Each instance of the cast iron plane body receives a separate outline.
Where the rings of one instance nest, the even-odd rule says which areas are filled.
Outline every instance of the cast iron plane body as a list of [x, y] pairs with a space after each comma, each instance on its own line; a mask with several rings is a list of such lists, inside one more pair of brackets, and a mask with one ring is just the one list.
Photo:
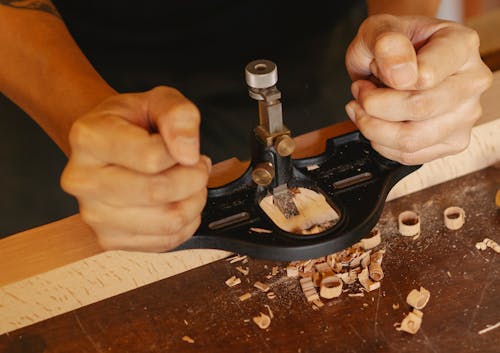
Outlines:
[[[247, 65], [245, 73], [250, 97], [259, 102], [259, 123], [252, 133], [252, 159], [248, 169], [239, 179], [220, 187], [209, 189], [207, 203], [202, 213], [202, 222], [194, 236], [176, 249], [204, 248], [221, 249], [265, 259], [285, 261], [308, 259], [324, 256], [348, 247], [368, 235], [377, 222], [382, 212], [387, 195], [393, 186], [404, 177], [419, 168], [419, 166], [405, 166], [385, 158], [378, 154], [358, 131], [333, 138], [327, 141], [325, 152], [317, 156], [301, 159], [292, 159], [291, 155], [295, 147], [291, 134], [283, 123], [281, 93], [277, 88], [277, 67], [273, 62], [266, 60], [256, 60]], [[284, 230], [277, 226], [259, 206], [260, 201], [268, 195], [274, 196], [274, 203], [286, 218], [298, 214], [293, 199], [292, 192], [297, 186], [320, 192], [329, 204], [341, 217], [331, 228], [312, 235], [295, 234]]]

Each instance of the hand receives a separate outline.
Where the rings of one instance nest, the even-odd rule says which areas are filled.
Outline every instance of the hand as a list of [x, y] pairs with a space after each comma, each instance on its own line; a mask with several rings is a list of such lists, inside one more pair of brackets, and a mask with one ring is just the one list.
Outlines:
[[72, 154], [60, 180], [64, 190], [77, 197], [82, 217], [95, 231], [102, 246], [106, 249], [121, 249], [145, 251], [163, 251], [171, 249], [188, 239], [196, 230], [200, 223], [200, 215], [206, 201], [207, 191], [206, 187], [211, 166], [210, 159], [199, 154], [199, 133], [200, 115], [198, 109], [180, 93], [172, 88], [158, 87], [145, 93], [116, 95], [108, 99], [74, 123], [69, 136]]
[[346, 65], [353, 82], [351, 90], [355, 99], [346, 105], [346, 112], [365, 137], [369, 139], [374, 149], [386, 157], [408, 165], [419, 164], [447, 155], [460, 152], [468, 146], [472, 127], [481, 114], [480, 95], [491, 84], [492, 74], [479, 57], [479, 39], [476, 32], [456, 23], [423, 17], [397, 17], [389, 15], [377, 15], [369, 18], [362, 24], [357, 35], [347, 50]]

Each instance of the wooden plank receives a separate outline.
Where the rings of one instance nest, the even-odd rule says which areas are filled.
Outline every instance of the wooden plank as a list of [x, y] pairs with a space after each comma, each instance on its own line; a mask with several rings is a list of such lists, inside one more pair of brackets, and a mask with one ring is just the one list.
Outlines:
[[[500, 242], [500, 224], [493, 198], [500, 178], [500, 170], [488, 169], [387, 203], [380, 222], [380, 228], [386, 251], [382, 265], [385, 273], [380, 289], [354, 299], [345, 295], [328, 302], [317, 312], [307, 303], [297, 280], [287, 278], [283, 268], [272, 280], [265, 279], [272, 267], [283, 263], [252, 260], [248, 262], [249, 276], [244, 276], [235, 269], [238, 264], [219, 261], [112, 298], [55, 318], [0, 336], [0, 352], [114, 352], [277, 352], [369, 352], [402, 353], [472, 352], [495, 353], [500, 345], [499, 329], [480, 335], [479, 331], [499, 320], [500, 256], [491, 250], [480, 252], [473, 245], [487, 236]], [[422, 329], [414, 336], [394, 330], [394, 323], [400, 322], [409, 309], [404, 300], [410, 290], [422, 286], [431, 291], [430, 301], [424, 309]], [[415, 240], [397, 235], [397, 214], [407, 208], [420, 213], [423, 233]], [[457, 231], [446, 230], [441, 219], [442, 211], [451, 204], [465, 208], [466, 222], [463, 228]], [[267, 311], [265, 305], [269, 305], [274, 314], [269, 330], [261, 330], [251, 321], [252, 317]], [[255, 281], [265, 282], [276, 295], [276, 299], [268, 299], [266, 294], [253, 287]], [[241, 285], [229, 288], [223, 282], [233, 274], [242, 278]], [[238, 297], [245, 292], [252, 292], [251, 298], [241, 303]], [[183, 341], [182, 336], [192, 337], [194, 344]], [[399, 304], [399, 309], [393, 310], [392, 304]]]
[[[10, 317], [10, 322], [0, 322], [0, 332], [5, 332], [45, 319], [135, 288], [141, 285], [165, 278], [226, 256], [226, 252], [211, 250], [190, 251], [181, 253], [153, 254], [121, 252], [95, 253], [100, 250], [89, 228], [83, 224], [78, 215], [55, 223], [22, 233], [10, 240], [10, 236], [0, 241], [0, 267], [2, 271], [0, 283], [3, 287], [0, 293], [0, 303], [7, 302], [12, 304], [0, 306], [0, 317]], [[491, 111], [490, 121], [474, 128], [474, 138], [468, 150], [456, 158], [439, 160], [430, 163], [426, 173], [440, 175], [447, 169], [453, 171], [447, 174], [447, 178], [452, 178], [475, 170], [500, 159], [500, 139], [493, 137], [500, 136], [500, 119], [492, 120], [499, 112], [498, 90], [491, 97], [491, 101], [483, 102], [486, 107], [485, 111]], [[412, 181], [398, 185], [400, 195], [417, 190], [414, 185], [424, 188], [436, 182], [436, 176], [422, 174], [418, 182]], [[330, 133], [335, 131], [335, 126], [320, 132], [314, 132], [300, 142], [305, 146], [309, 146], [320, 140], [319, 145], [323, 146]], [[77, 284], [72, 278], [76, 274], [93, 286], [92, 290]], [[60, 297], [60, 291], [78, 293], [77, 300], [68, 295]], [[495, 73], [495, 89], [500, 81], [500, 72]], [[353, 126], [346, 123], [341, 128], [349, 130]], [[151, 266], [162, 268], [157, 272], [151, 270]], [[100, 282], [96, 279], [103, 281], [104, 285], [93, 285]], [[69, 241], [63, 240], [67, 236]]]

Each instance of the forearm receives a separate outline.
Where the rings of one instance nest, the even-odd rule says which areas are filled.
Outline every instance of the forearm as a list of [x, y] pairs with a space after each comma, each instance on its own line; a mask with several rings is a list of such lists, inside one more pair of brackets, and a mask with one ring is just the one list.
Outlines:
[[71, 37], [64, 24], [49, 1], [10, 1], [0, 0], [0, 91], [21, 107], [38, 123], [66, 154], [69, 154], [68, 133], [74, 120], [114, 93], [113, 89], [102, 79], [85, 57]]
[[396, 15], [420, 15], [432, 17], [436, 15], [440, 0], [421, 0], [417, 1], [413, 0], [367, 0], [368, 6], [368, 11], [369, 15], [385, 13]]

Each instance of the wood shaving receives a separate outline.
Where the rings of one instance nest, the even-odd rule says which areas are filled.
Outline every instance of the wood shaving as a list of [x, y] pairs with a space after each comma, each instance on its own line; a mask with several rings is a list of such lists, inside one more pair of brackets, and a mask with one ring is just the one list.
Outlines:
[[486, 238], [481, 242], [485, 245], [480, 245], [480, 247], [478, 247], [478, 245], [479, 243], [476, 244], [476, 248], [483, 250], [486, 250], [486, 247], [488, 247], [495, 251], [495, 252], [500, 253], [500, 245], [496, 242], [488, 238]]
[[228, 287], [232, 287], [237, 285], [241, 283], [241, 279], [235, 276], [233, 276], [231, 277], [225, 281], [225, 283]]
[[398, 331], [402, 331], [414, 334], [419, 330], [422, 322], [423, 313], [420, 311], [416, 309], [415, 309], [407, 315], [403, 320], [400, 325], [400, 327], [396, 327], [397, 332]]
[[497, 324], [491, 325], [487, 325], [487, 327], [477, 332], [481, 335], [495, 329], [499, 327], [500, 327], [500, 322], [495, 323]]
[[252, 227], [248, 229], [250, 230], [250, 231], [255, 233], [264, 234], [270, 234], [274, 231], [267, 229], [255, 227]]
[[263, 292], [265, 292], [269, 291], [270, 287], [266, 284], [263, 283], [259, 281], [258, 281], [254, 283], [254, 287], [258, 289]]
[[398, 229], [400, 234], [404, 236], [412, 236], [410, 237], [416, 236], [420, 234], [420, 217], [416, 212], [412, 211], [405, 211], [400, 213], [398, 217]]
[[368, 250], [373, 248], [377, 246], [381, 243], [381, 235], [380, 230], [376, 228], [372, 230], [367, 238], [363, 238], [360, 242], [361, 246], [364, 250]]
[[252, 295], [251, 294], [247, 292], [248, 293], [245, 293], [240, 296], [239, 295], [239, 300], [242, 301], [244, 301], [250, 299]]
[[305, 277], [300, 280], [300, 284], [303, 292], [308, 302], [312, 302], [315, 300], [319, 300], [319, 296], [310, 277]]
[[237, 266], [236, 269], [238, 271], [244, 275], [247, 276], [249, 273], [249, 267], [242, 268], [244, 267], [240, 266]]
[[188, 326], [188, 324], [187, 320], [184, 320], [185, 325]]
[[364, 297], [364, 293], [362, 292], [358, 292], [356, 293], [348, 293], [348, 296], [351, 297]]
[[332, 275], [326, 277], [322, 279], [320, 287], [320, 295], [322, 298], [329, 299], [335, 298], [341, 295], [342, 293], [342, 280], [336, 276]]
[[260, 315], [252, 318], [253, 322], [260, 328], [262, 329], [266, 329], [270, 326], [271, 322], [271, 318], [267, 315], [261, 312]]
[[195, 342], [194, 339], [190, 338], [192, 337], [187, 336], [183, 336], [182, 339], [184, 341], [191, 344]]
[[324, 306], [324, 303], [320, 300], [315, 300], [312, 302], [314, 303], [312, 304], [318, 308], [320, 308]]
[[407, 304], [418, 310], [423, 309], [427, 304], [430, 298], [430, 292], [426, 289], [424, 287], [420, 287], [420, 290], [413, 289], [408, 295], [406, 299]]
[[457, 230], [461, 228], [464, 224], [465, 222], [465, 212], [462, 208], [454, 206], [445, 209], [443, 213], [444, 222], [446, 227], [451, 230]]
[[369, 292], [379, 288], [380, 286], [380, 282], [373, 282], [373, 281], [369, 279], [369, 273], [367, 268], [365, 268], [359, 273], [358, 278], [358, 280], [365, 290]]
[[273, 299], [277, 298], [276, 297], [276, 294], [273, 292], [268, 292], [267, 294], [267, 298], [272, 300]]
[[396, 304], [392, 304], [393, 311], [394, 310], [398, 310], [399, 308], [399, 303], [394, 303]]
[[286, 268], [287, 277], [290, 277], [295, 278], [299, 277], [299, 272], [297, 267], [292, 265], [288, 265]]
[[375, 262], [374, 262], [370, 264], [368, 268], [370, 278], [378, 282], [382, 280], [384, 276], [384, 274], [381, 265]]
[[273, 266], [271, 271], [271, 275], [274, 276], [276, 276], [277, 275], [279, 271], [279, 267], [277, 266]]
[[265, 304], [264, 306], [268, 309], [268, 313], [270, 318], [273, 319], [274, 317], [274, 315], [269, 305]]
[[226, 261], [227, 261], [232, 264], [238, 262], [242, 261], [247, 260], [247, 256], [245, 255], [236, 255], [226, 259]]

